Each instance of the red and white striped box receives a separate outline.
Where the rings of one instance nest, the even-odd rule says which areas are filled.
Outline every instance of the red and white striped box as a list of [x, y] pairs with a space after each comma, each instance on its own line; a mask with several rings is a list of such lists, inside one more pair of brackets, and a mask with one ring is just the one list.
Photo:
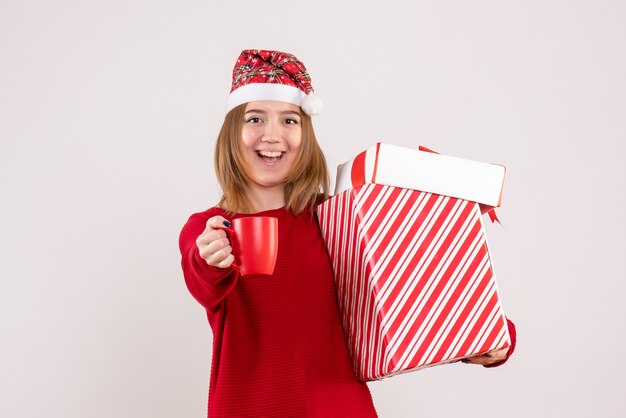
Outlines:
[[505, 167], [444, 156], [434, 153], [379, 143], [338, 168], [336, 194], [318, 207], [318, 216], [322, 233], [333, 264], [340, 311], [356, 374], [362, 381], [374, 380], [507, 347], [510, 340], [498, 293], [482, 221], [480, 205], [499, 206]]

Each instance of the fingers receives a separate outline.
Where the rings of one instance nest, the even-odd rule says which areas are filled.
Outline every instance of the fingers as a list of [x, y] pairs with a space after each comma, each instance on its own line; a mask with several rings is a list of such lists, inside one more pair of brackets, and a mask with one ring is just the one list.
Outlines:
[[492, 361], [491, 358], [484, 356], [475, 356], [473, 357], [467, 358], [462, 360], [461, 359], [462, 363], [469, 364], [482, 365], [486, 365], [491, 364]]
[[200, 234], [196, 240], [196, 244], [200, 255], [209, 265], [220, 268], [228, 268], [234, 261], [234, 257], [232, 253], [232, 247], [225, 231], [219, 228], [230, 226], [230, 222], [221, 216], [215, 216], [207, 220], [206, 227], [204, 231]]
[[505, 359], [509, 349], [508, 347], [502, 349], [491, 351], [491, 352], [463, 359], [462, 362], [467, 364], [488, 365], [492, 364], [497, 363]]
[[229, 267], [233, 264], [234, 260], [234, 256], [232, 254], [228, 254], [225, 258], [219, 261], [217, 261], [219, 257], [220, 256], [214, 256], [210, 257], [213, 261], [209, 262], [208, 260], [207, 263], [215, 267], [224, 269]]
[[200, 234], [196, 240], [196, 242], [200, 249], [200, 245], [206, 246], [217, 240], [229, 240], [225, 231], [217, 229], [208, 228]]
[[221, 216], [216, 216], [208, 219], [206, 223], [206, 229], [210, 229], [227, 228], [231, 226], [231, 225], [230, 221], [226, 219]]
[[509, 347], [505, 347], [505, 348], [498, 350], [493, 351], [489, 353], [490, 357], [496, 361], [500, 361], [505, 359], [508, 353], [509, 349]]
[[218, 262], [224, 259], [228, 255], [232, 253], [229, 238], [217, 236], [219, 231], [213, 231], [205, 234], [205, 236], [209, 238], [199, 238], [197, 242], [199, 252], [201, 257], [208, 261], [209, 263], [214, 262]]

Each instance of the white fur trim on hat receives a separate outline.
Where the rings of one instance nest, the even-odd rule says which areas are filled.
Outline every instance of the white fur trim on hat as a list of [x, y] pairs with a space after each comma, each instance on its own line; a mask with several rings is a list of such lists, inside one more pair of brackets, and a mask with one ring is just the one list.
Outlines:
[[290, 103], [301, 106], [302, 102], [306, 95], [303, 91], [298, 88], [289, 85], [272, 83], [252, 83], [240, 87], [229, 94], [227, 102], [227, 111], [231, 110], [235, 107], [242, 104], [255, 101], [264, 100], [277, 101]]

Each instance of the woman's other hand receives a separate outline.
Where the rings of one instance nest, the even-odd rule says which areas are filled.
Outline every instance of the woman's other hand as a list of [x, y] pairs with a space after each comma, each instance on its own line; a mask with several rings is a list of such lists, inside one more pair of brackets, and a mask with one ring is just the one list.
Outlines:
[[197, 237], [196, 242], [200, 256], [211, 266], [219, 268], [227, 268], [231, 266], [234, 261], [234, 257], [230, 243], [226, 233], [223, 229], [231, 226], [230, 222], [221, 216], [216, 216], [208, 219], [206, 223], [206, 229]]
[[506, 357], [510, 347], [506, 347], [501, 349], [497, 350], [484, 354], [471, 357], [461, 360], [464, 363], [481, 365], [485, 366], [497, 363], [503, 361]]

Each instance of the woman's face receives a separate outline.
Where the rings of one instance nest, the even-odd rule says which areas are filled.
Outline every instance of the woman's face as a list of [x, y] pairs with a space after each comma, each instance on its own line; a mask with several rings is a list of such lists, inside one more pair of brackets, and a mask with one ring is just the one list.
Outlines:
[[266, 188], [284, 185], [284, 180], [296, 160], [301, 143], [301, 115], [299, 106], [283, 102], [269, 101], [255, 101], [247, 104], [244, 116], [244, 121], [242, 129], [242, 138], [244, 155], [248, 168], [248, 173], [254, 186], [259, 186]]

